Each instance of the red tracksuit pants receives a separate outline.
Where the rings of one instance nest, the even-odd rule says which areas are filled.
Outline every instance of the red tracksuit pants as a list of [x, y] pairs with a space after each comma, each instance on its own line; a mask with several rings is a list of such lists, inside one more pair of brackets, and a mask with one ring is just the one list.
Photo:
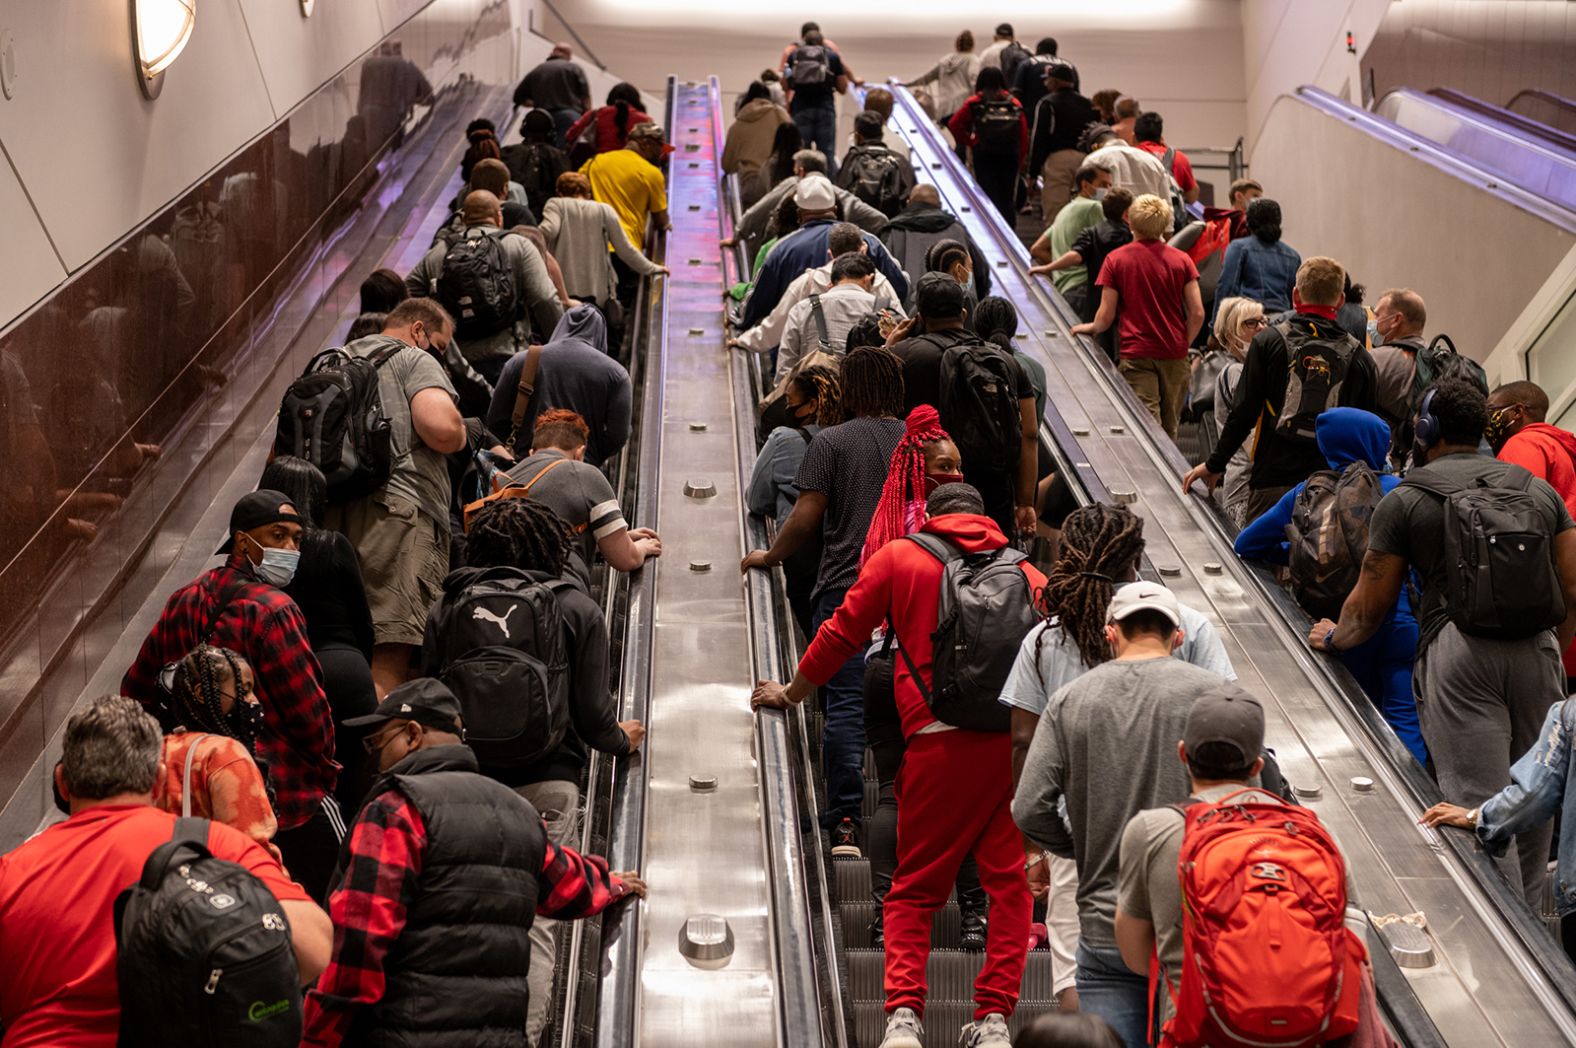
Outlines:
[[886, 1012], [905, 1006], [923, 1016], [927, 989], [926, 972], [934, 912], [944, 906], [962, 860], [972, 851], [989, 904], [985, 963], [975, 983], [975, 1019], [997, 1012], [1010, 1017], [1018, 999], [1026, 962], [1032, 902], [1026, 879], [1022, 838], [1012, 819], [1011, 743], [1009, 734], [956, 730], [910, 736], [896, 783], [898, 807], [896, 875], [884, 903]]

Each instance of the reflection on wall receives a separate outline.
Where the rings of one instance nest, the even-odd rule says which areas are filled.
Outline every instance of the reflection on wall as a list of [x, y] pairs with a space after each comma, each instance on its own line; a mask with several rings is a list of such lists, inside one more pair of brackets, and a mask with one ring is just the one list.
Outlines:
[[482, 91], [512, 86], [514, 32], [509, 0], [436, 0], [298, 107], [286, 118], [70, 280], [30, 314], [0, 333], [0, 457], [7, 474], [0, 486], [0, 645], [0, 797], [8, 796], [22, 770], [10, 757], [35, 757], [63, 709], [42, 716], [31, 704], [34, 686], [68, 657], [80, 663], [83, 679], [93, 665], [78, 636], [83, 622], [105, 609], [123, 618], [148, 595], [145, 589], [116, 600], [127, 572], [164, 572], [170, 553], [149, 548], [171, 500], [234, 467], [214, 458], [233, 421], [262, 390], [277, 366], [301, 354], [289, 324], [325, 306], [347, 264], [343, 253], [326, 250], [359, 214], [388, 180], [388, 204], [402, 192], [399, 150], [409, 140], [430, 151], [425, 132], [449, 134], [473, 114]]
[[1540, 89], [1570, 100], [1576, 96], [1576, 3], [1557, 0], [1408, 0], [1390, 5], [1380, 29], [1361, 61], [1365, 81], [1372, 76], [1374, 99], [1397, 87], [1451, 87], [1501, 107], [1525, 89]]

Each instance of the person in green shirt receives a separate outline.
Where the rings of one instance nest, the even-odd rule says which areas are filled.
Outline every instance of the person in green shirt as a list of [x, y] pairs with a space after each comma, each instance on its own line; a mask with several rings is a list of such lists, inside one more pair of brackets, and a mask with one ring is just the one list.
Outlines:
[[[1070, 250], [1079, 233], [1101, 222], [1104, 217], [1100, 202], [1112, 181], [1111, 172], [1086, 162], [1076, 173], [1077, 196], [1058, 212], [1054, 221], [1030, 248], [1033, 261], [1042, 264], [1050, 263]], [[1064, 296], [1075, 288], [1086, 286], [1090, 279], [1086, 266], [1079, 264], [1051, 272], [1053, 283]]]

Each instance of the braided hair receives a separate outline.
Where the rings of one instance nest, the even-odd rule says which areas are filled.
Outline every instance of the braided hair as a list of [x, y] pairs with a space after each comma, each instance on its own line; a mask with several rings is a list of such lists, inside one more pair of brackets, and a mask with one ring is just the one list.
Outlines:
[[[268, 801], [273, 807], [276, 797], [267, 762], [257, 754], [257, 734], [263, 724], [260, 707], [254, 708], [241, 697], [242, 666], [247, 665], [243, 656], [231, 649], [201, 644], [177, 663], [173, 684], [173, 710], [177, 723], [188, 730], [234, 738], [241, 742], [253, 759], [263, 780]], [[223, 687], [227, 682], [235, 688], [235, 705], [228, 714], [223, 709]]]
[[841, 362], [841, 399], [843, 418], [847, 420], [863, 417], [898, 417], [902, 411], [904, 390], [902, 362], [893, 352], [884, 347], [860, 347], [848, 352]]
[[1064, 521], [1059, 555], [1049, 574], [1043, 597], [1047, 612], [1047, 628], [1036, 637], [1036, 668], [1039, 672], [1039, 647], [1052, 625], [1058, 626], [1076, 643], [1085, 666], [1092, 668], [1112, 658], [1104, 632], [1107, 611], [1117, 582], [1129, 576], [1143, 551], [1142, 519], [1123, 507], [1095, 503], [1075, 510]]
[[[860, 559], [861, 566], [880, 548], [912, 531], [910, 507], [917, 503], [923, 507], [925, 496], [924, 480], [926, 472], [925, 446], [951, 438], [941, 425], [938, 412], [931, 405], [918, 405], [906, 419], [906, 431], [892, 454], [888, 473], [870, 525]], [[919, 519], [923, 520], [923, 508]]]
[[563, 519], [544, 503], [528, 497], [498, 499], [477, 511], [472, 518], [466, 544], [466, 561], [472, 567], [511, 567], [545, 572], [556, 577], [565, 570], [572, 545], [570, 529]]
[[822, 364], [806, 367], [791, 378], [790, 383], [806, 399], [817, 400], [816, 424], [824, 427], [836, 424], [841, 421], [841, 385], [837, 367]]

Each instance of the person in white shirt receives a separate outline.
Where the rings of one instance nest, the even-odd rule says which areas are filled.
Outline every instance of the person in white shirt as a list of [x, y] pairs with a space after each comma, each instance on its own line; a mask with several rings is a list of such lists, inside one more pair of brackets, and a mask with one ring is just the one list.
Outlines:
[[1159, 157], [1122, 141], [1115, 132], [1105, 125], [1091, 125], [1079, 146], [1088, 148], [1089, 154], [1083, 163], [1106, 170], [1112, 175], [1113, 185], [1130, 191], [1135, 199], [1142, 194], [1152, 194], [1164, 200], [1170, 200], [1173, 182], [1172, 178]]
[[837, 257], [831, 265], [832, 286], [824, 292], [812, 292], [792, 308], [788, 316], [778, 355], [775, 382], [792, 373], [805, 355], [818, 349], [840, 357], [844, 353], [848, 331], [861, 318], [882, 308], [892, 308], [897, 304], [891, 298], [883, 302], [871, 291], [876, 274], [874, 263], [863, 253], [853, 252]]
[[1014, 27], [1008, 23], [1002, 23], [995, 28], [993, 42], [981, 51], [979, 57], [982, 67], [1002, 68], [1002, 53], [1015, 42]]
[[[830, 230], [828, 237], [829, 261], [822, 266], [810, 269], [790, 283], [779, 302], [768, 315], [757, 324], [729, 341], [729, 347], [761, 353], [767, 353], [782, 342], [788, 325], [788, 318], [793, 309], [812, 294], [825, 292], [833, 286], [832, 268], [837, 258], [850, 253], [868, 254], [868, 247], [864, 232], [853, 223], [839, 223]], [[902, 298], [884, 274], [877, 270], [869, 291], [878, 299], [886, 299], [900, 318], [907, 318], [902, 306]]]

